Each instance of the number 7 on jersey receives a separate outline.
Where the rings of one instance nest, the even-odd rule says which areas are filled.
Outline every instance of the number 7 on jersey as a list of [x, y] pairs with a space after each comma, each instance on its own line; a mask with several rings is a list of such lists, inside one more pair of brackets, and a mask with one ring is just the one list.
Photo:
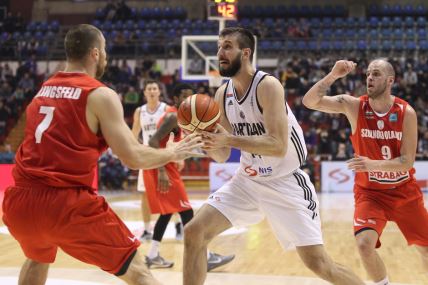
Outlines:
[[39, 112], [39, 113], [44, 114], [46, 115], [39, 125], [37, 127], [35, 133], [36, 143], [40, 143], [42, 138], [43, 133], [47, 130], [51, 123], [53, 118], [53, 114], [55, 109], [55, 107], [41, 106]]

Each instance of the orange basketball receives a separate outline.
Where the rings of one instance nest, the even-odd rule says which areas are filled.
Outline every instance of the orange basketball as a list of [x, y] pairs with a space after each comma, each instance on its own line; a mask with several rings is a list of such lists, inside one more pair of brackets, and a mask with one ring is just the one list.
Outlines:
[[215, 125], [219, 120], [220, 116], [220, 112], [218, 104], [214, 100], [214, 99], [206, 95], [200, 94], [194, 94], [181, 103], [178, 110], [178, 123], [179, 127], [188, 132], [193, 132], [197, 129], [208, 131], [213, 131]]

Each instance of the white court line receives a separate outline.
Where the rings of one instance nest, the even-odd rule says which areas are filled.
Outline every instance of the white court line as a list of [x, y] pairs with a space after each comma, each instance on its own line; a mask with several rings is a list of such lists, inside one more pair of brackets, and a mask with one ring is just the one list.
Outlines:
[[[205, 285], [258, 285], [262, 284], [275, 285], [328, 285], [329, 283], [316, 278], [295, 276], [280, 276], [266, 275], [244, 274], [222, 273], [209, 273], [206, 280]], [[50, 268], [47, 285], [100, 285], [104, 284], [123, 285], [124, 283], [118, 279], [106, 273], [99, 270], [72, 269]], [[152, 270], [155, 277], [165, 284], [172, 285], [181, 285], [182, 273], [162, 269], [160, 270]], [[19, 268], [0, 268], [0, 284], [5, 285], [17, 285], [17, 277], [19, 272]], [[403, 283], [391, 283], [391, 285], [411, 285]]]

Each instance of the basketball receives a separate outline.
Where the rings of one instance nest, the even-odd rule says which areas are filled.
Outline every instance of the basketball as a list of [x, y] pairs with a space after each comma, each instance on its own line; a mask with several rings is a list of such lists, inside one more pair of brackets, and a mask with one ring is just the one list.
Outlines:
[[181, 103], [178, 110], [178, 124], [180, 128], [188, 132], [194, 132], [196, 129], [208, 131], [213, 131], [215, 125], [219, 120], [220, 116], [220, 112], [218, 104], [209, 96], [201, 94], [194, 94]]

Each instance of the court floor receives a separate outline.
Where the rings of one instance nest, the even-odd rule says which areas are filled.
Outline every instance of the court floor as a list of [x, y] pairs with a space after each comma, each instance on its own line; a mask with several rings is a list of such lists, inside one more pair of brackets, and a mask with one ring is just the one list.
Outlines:
[[[257, 225], [246, 228], [228, 230], [210, 244], [210, 249], [221, 254], [237, 254], [233, 262], [210, 273], [205, 284], [212, 285], [264, 284], [273, 285], [281, 284], [298, 285], [308, 285], [329, 284], [318, 279], [308, 270], [304, 266], [293, 249], [284, 251], [274, 237], [267, 223], [264, 221]], [[366, 281], [367, 278], [357, 252], [352, 231], [353, 195], [349, 194], [325, 194], [319, 195], [324, 238], [326, 248], [334, 260], [351, 268]], [[407, 246], [405, 240], [394, 223], [390, 223], [385, 230], [380, 251], [389, 272], [390, 280], [395, 284], [428, 284], [428, 273], [423, 272], [420, 260], [415, 248]], [[51, 266], [47, 284], [82, 285], [125, 284], [118, 279], [91, 266], [80, 262], [59, 251], [55, 264]], [[0, 285], [16, 284], [19, 268], [25, 259], [16, 241], [9, 235], [6, 227], [0, 221]], [[160, 249], [162, 257], [175, 262], [175, 266], [170, 269], [159, 269], [153, 270], [154, 275], [160, 279], [164, 284], [181, 284], [182, 261], [183, 247], [182, 241], [175, 240], [175, 229], [173, 223], [170, 223]], [[122, 192], [106, 192], [101, 194], [105, 195], [111, 206], [126, 223], [133, 233], [138, 236], [141, 232], [143, 225], [141, 221], [139, 194], [131, 191]], [[208, 194], [203, 191], [195, 191], [189, 193], [192, 204], [195, 209], [199, 208]], [[147, 252], [150, 243], [144, 242], [141, 247], [142, 253]]]

